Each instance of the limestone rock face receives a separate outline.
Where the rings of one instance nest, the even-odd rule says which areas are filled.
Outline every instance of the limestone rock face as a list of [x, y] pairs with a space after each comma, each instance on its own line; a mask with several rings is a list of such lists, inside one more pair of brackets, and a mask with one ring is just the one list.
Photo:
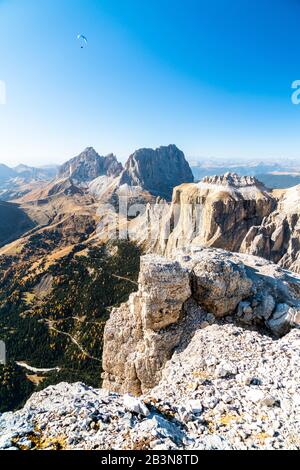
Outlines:
[[150, 149], [140, 149], [130, 156], [125, 166], [125, 170], [122, 176], [120, 184], [128, 184], [134, 186], [139, 186], [153, 195], [162, 197], [168, 200], [172, 197], [173, 188], [185, 182], [191, 182], [194, 180], [192, 172], [188, 163], [185, 158], [184, 154], [174, 145], [170, 145], [166, 147], [160, 147], [156, 150]]
[[187, 270], [182, 269], [178, 262], [168, 261], [162, 258], [149, 255], [144, 257], [142, 261], [140, 277], [139, 281], [140, 285], [140, 295], [142, 302], [142, 309], [141, 311], [143, 328], [158, 331], [175, 323], [179, 320], [181, 313], [183, 302], [188, 299], [191, 293], [189, 282], [189, 276]]
[[192, 273], [192, 278], [193, 298], [204, 308], [209, 312], [212, 312], [217, 318], [232, 313], [240, 302], [251, 295], [252, 289], [252, 281], [247, 277], [244, 264], [236, 258], [231, 257], [216, 250], [194, 251], [192, 256], [182, 257], [181, 261], [184, 266], [187, 266]]
[[251, 227], [244, 240], [241, 246], [241, 251], [247, 253], [263, 257], [277, 263], [281, 266], [290, 269], [295, 272], [300, 272], [300, 186], [296, 186], [283, 192], [279, 200], [277, 209], [264, 219], [261, 225], [255, 225]]
[[285, 270], [263, 259], [244, 254], [234, 254], [218, 249], [194, 247], [184, 250], [178, 250], [172, 260], [153, 255], [147, 255], [142, 258], [138, 292], [131, 295], [129, 302], [113, 310], [111, 317], [105, 326], [103, 363], [104, 375], [104, 388], [121, 393], [129, 392], [138, 395], [146, 392], [159, 383], [164, 365], [171, 357], [175, 348], [185, 348], [197, 330], [204, 329], [216, 321], [222, 322], [231, 321], [243, 326], [267, 330], [278, 337], [286, 334], [292, 327], [300, 327], [300, 277]]
[[169, 238], [166, 249], [168, 256], [177, 247], [185, 247], [190, 243], [212, 247], [221, 248], [231, 251], [238, 251], [242, 242], [250, 227], [259, 224], [275, 208], [275, 200], [265, 187], [253, 177], [239, 177], [238, 175], [229, 173], [221, 177], [212, 177], [204, 178], [200, 183], [193, 185], [184, 185], [174, 190], [173, 205], [177, 213], [172, 213], [173, 218], [178, 220]]
[[[239, 177], [238, 175], [229, 173], [221, 177], [209, 177], [196, 184], [183, 184], [175, 188], [171, 205], [157, 207], [153, 206], [149, 208], [147, 213], [136, 222], [136, 240], [151, 250], [170, 256], [179, 248], [184, 248], [192, 244], [225, 249], [231, 251], [239, 251], [242, 243], [250, 228], [257, 225], [274, 210], [276, 203], [275, 197], [260, 183], [254, 177]], [[154, 228], [155, 224], [160, 228], [155, 245], [153, 237], [149, 237], [148, 232], [143, 229], [145, 223]]]
[[236, 253], [232, 253], [217, 249], [207, 249], [193, 246], [188, 249], [178, 251], [175, 256], [179, 263], [191, 272], [192, 286], [192, 296], [201, 307], [219, 317], [225, 317], [233, 314], [233, 319], [239, 323], [246, 325], [255, 325], [267, 327], [275, 336], [282, 336], [295, 326], [299, 326], [300, 308], [300, 277], [264, 259], [249, 255]]
[[88, 147], [84, 152], [65, 163], [60, 167], [58, 177], [61, 178], [71, 178], [80, 183], [90, 181], [102, 175], [105, 175], [109, 177], [117, 177], [123, 170], [122, 164], [117, 161], [116, 157], [112, 154], [105, 157], [99, 155], [92, 147]]
[[183, 307], [184, 302], [191, 296], [190, 281], [188, 271], [180, 266], [178, 262], [168, 260], [155, 256], [146, 256], [142, 258], [138, 292], [131, 295], [129, 301], [113, 311], [110, 319], [105, 326], [104, 340], [105, 346], [103, 356], [104, 382], [102, 387], [117, 391], [128, 392], [138, 394], [153, 387], [159, 380], [162, 367], [169, 358], [174, 348], [178, 344], [182, 334], [181, 321], [184, 316]]
[[145, 208], [145, 212], [131, 221], [129, 225], [129, 239], [142, 246], [145, 252], [161, 254], [165, 253], [167, 241], [170, 235], [170, 229], [169, 224], [171, 217], [170, 204], [163, 199], [157, 197], [155, 203], [148, 203]]

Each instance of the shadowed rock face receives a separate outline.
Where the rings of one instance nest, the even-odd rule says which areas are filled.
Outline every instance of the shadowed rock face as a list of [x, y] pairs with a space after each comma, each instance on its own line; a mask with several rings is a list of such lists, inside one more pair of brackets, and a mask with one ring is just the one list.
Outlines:
[[231, 323], [235, 322], [246, 327], [268, 330], [278, 337], [288, 333], [293, 326], [300, 327], [300, 277], [284, 270], [265, 260], [248, 255], [234, 254], [222, 250], [193, 247], [188, 250], [179, 250], [172, 261], [155, 255], [148, 255], [142, 258], [138, 292], [132, 294], [128, 302], [113, 310], [110, 318], [105, 327], [103, 360], [104, 378], [103, 387], [116, 392], [138, 394], [145, 393], [159, 383], [165, 363], [171, 358], [175, 348], [188, 344], [194, 334], [203, 323], [212, 322], [229, 317]]
[[285, 191], [279, 200], [277, 209], [266, 218], [261, 225], [256, 225], [251, 228], [247, 234], [241, 247], [241, 251], [247, 253], [263, 257], [277, 263], [281, 266], [300, 273], [300, 186], [296, 186]]
[[84, 152], [65, 163], [60, 168], [58, 176], [60, 178], [67, 178], [69, 177], [79, 182], [91, 181], [99, 176], [104, 175], [116, 177], [121, 173], [123, 169], [122, 164], [117, 161], [116, 157], [112, 154], [105, 157], [101, 156], [91, 147], [88, 147]]
[[185, 158], [184, 154], [174, 145], [170, 145], [166, 147], [161, 147], [155, 150], [151, 149], [140, 149], [130, 156], [125, 166], [125, 170], [121, 179], [121, 184], [127, 184], [135, 186], [139, 186], [148, 191], [153, 195], [162, 197], [168, 200], [171, 200], [173, 188], [185, 182], [191, 182], [194, 180], [192, 172], [188, 163]]

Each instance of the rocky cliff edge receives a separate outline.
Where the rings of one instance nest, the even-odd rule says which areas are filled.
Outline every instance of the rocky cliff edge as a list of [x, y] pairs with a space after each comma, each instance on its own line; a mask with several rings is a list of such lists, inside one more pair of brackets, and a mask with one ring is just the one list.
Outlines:
[[227, 322], [239, 324], [246, 328], [255, 328], [277, 337], [285, 335], [292, 327], [300, 325], [300, 277], [265, 260], [250, 255], [234, 254], [222, 250], [199, 248], [194, 247], [188, 250], [175, 253], [172, 260], [157, 256], [147, 255], [142, 258], [138, 292], [132, 294], [128, 302], [113, 311], [105, 327], [103, 363], [104, 373], [104, 388], [122, 393], [130, 392], [136, 395], [147, 392], [159, 383], [164, 365], [171, 358], [175, 348], [188, 343], [195, 332], [200, 328], [214, 322]]

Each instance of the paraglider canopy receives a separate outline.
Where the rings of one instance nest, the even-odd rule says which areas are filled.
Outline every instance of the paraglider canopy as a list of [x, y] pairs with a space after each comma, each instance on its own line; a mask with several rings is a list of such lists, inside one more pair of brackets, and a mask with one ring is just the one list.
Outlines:
[[78, 34], [77, 38], [81, 43], [81, 49], [83, 49], [85, 45], [87, 45], [88, 42], [86, 37], [84, 35], [80, 34]]

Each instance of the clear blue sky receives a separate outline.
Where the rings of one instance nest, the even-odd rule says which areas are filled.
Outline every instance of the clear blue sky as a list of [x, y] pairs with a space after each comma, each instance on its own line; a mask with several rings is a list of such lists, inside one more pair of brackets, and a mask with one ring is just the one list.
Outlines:
[[[7, 104], [0, 106], [0, 162], [11, 164], [22, 162], [37, 164], [60, 162], [78, 153], [87, 146], [93, 146], [102, 154], [114, 151], [122, 161], [137, 148], [175, 143], [190, 157], [275, 158], [300, 157], [300, 106], [291, 105], [291, 83], [300, 77], [300, 2], [296, 0], [102, 0], [0, 0], [0, 79], [7, 83]], [[78, 33], [84, 33], [89, 40], [88, 47], [81, 49], [76, 38]]]

